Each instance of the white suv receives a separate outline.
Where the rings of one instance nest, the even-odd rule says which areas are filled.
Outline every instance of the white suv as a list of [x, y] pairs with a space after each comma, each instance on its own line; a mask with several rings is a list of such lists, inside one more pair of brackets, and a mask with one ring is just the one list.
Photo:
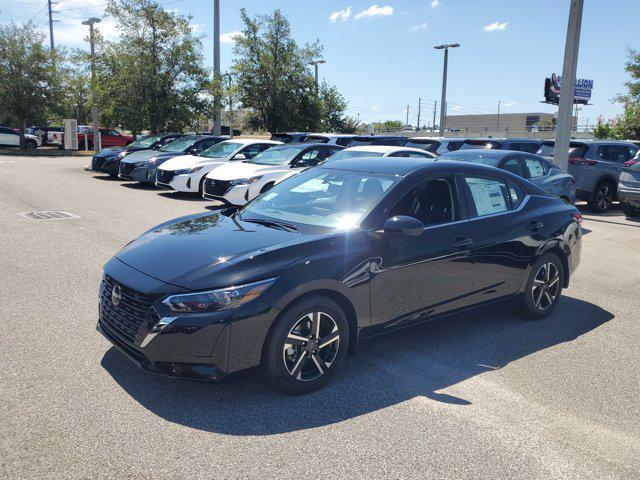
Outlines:
[[344, 150], [331, 157], [330, 161], [341, 159], [361, 157], [409, 157], [429, 159], [434, 159], [438, 157], [435, 154], [421, 149], [416, 148], [392, 146], [376, 145], [369, 145], [367, 146], [361, 146], [351, 147]]
[[203, 187], [203, 198], [219, 200], [232, 205], [243, 205], [283, 180], [325, 160], [344, 147], [336, 145], [298, 143], [274, 147], [258, 155], [254, 159], [232, 164], [221, 165], [209, 173], [205, 179]]
[[[12, 129], [7, 127], [0, 127], [0, 146], [20, 147], [20, 139], [19, 134]], [[41, 141], [38, 136], [25, 133], [25, 146], [27, 150], [35, 149], [41, 146]]]
[[159, 187], [171, 189], [182, 192], [203, 194], [203, 183], [206, 175], [215, 168], [227, 162], [240, 163], [239, 161], [251, 159], [266, 150], [283, 142], [255, 139], [234, 139], [220, 142], [197, 155], [183, 155], [170, 159], [157, 168], [155, 184]]

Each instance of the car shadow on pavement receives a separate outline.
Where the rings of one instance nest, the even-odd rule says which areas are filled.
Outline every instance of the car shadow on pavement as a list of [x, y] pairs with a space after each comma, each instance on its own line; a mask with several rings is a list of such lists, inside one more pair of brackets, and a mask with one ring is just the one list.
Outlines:
[[124, 180], [116, 176], [112, 176], [107, 174], [95, 174], [97, 175], [93, 175], [93, 178], [98, 180], [109, 181], [116, 181], [123, 182]]
[[463, 407], [473, 402], [440, 391], [482, 373], [502, 368], [512, 362], [545, 349], [574, 339], [595, 329], [614, 318], [612, 314], [593, 304], [564, 296], [552, 315], [540, 321], [527, 321], [522, 319], [511, 302], [453, 316], [379, 336], [364, 342], [357, 357], [347, 357], [346, 367], [322, 389], [304, 396], [287, 396], [265, 385], [260, 378], [258, 369], [234, 376], [216, 384], [170, 379], [142, 372], [113, 347], [105, 353], [101, 364], [120, 386], [144, 407], [166, 420], [197, 429], [232, 435], [269, 435], [325, 426], [377, 411], [419, 396]]
[[159, 188], [154, 185], [155, 184], [150, 183], [146, 183], [131, 181], [126, 181], [120, 185], [122, 186], [130, 189], [137, 190], [156, 190]]
[[172, 199], [176, 200], [195, 201], [205, 201], [207, 200], [195, 193], [180, 192], [174, 191], [162, 191], [157, 194], [163, 197]]

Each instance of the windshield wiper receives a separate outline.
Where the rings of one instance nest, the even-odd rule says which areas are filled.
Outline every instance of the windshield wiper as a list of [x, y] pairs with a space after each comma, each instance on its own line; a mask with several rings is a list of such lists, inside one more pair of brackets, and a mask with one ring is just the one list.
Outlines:
[[260, 224], [266, 226], [279, 228], [286, 231], [297, 232], [297, 227], [291, 224], [286, 223], [272, 220], [258, 219], [242, 219], [242, 221], [247, 222]]

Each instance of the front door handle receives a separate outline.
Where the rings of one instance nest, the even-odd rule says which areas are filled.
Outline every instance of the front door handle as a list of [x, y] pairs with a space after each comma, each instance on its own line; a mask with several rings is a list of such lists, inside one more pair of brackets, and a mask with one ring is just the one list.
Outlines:
[[452, 247], [457, 248], [461, 248], [466, 247], [472, 244], [473, 240], [469, 238], [464, 238], [459, 236], [455, 239], [457, 240], [452, 243]]
[[536, 231], [541, 229], [544, 225], [544, 223], [540, 221], [531, 221], [528, 226], [529, 229], [533, 231]]

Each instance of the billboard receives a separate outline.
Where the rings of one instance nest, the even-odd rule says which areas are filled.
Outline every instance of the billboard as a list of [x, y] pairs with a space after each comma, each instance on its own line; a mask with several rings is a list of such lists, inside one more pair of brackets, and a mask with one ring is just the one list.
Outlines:
[[[544, 97], [546, 102], [554, 104], [558, 104], [562, 81], [562, 77], [553, 73], [550, 78], [545, 79]], [[593, 86], [593, 80], [585, 79], [576, 79], [574, 87], [574, 99], [573, 103], [583, 104], [587, 104], [590, 99]]]

